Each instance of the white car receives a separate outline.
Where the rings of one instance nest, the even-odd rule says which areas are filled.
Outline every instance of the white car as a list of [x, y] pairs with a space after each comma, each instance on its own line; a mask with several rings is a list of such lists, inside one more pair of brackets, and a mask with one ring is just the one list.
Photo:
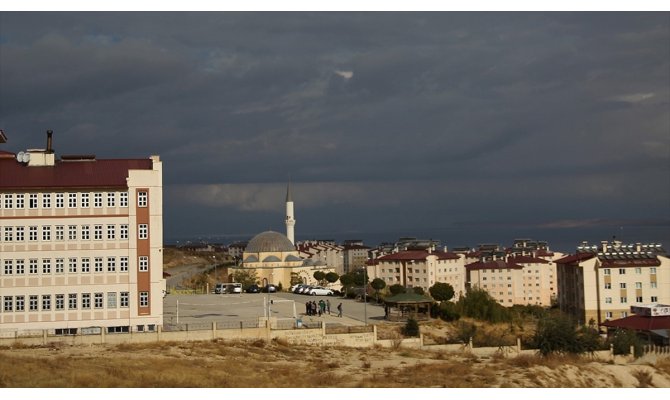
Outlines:
[[314, 287], [309, 290], [308, 294], [313, 296], [320, 295], [325, 295], [330, 296], [334, 295], [332, 290], [321, 287]]

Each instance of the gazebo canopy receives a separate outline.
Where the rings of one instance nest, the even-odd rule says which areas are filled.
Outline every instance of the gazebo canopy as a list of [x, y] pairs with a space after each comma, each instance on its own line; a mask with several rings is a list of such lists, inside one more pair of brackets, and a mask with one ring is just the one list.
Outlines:
[[383, 300], [387, 304], [405, 305], [414, 304], [431, 304], [435, 302], [434, 300], [426, 296], [417, 294], [412, 292], [408, 292], [404, 293], [401, 293]]

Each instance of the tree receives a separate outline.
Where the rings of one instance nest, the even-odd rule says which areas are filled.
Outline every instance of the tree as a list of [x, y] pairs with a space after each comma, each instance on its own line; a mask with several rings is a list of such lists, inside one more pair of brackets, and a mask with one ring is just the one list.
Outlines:
[[389, 291], [390, 291], [392, 295], [396, 295], [402, 293], [403, 293], [406, 291], [405, 287], [399, 284], [394, 284], [389, 287]]
[[437, 282], [429, 288], [429, 292], [431, 296], [434, 299], [441, 302], [444, 301], [448, 301], [453, 298], [455, 293], [453, 288], [450, 284], [441, 282]]
[[412, 318], [409, 318], [403, 330], [403, 334], [406, 336], [410, 336], [414, 337], [419, 336], [420, 331], [419, 326], [416, 320]]
[[625, 355], [630, 354], [630, 347], [633, 346], [634, 348], [634, 356], [641, 356], [643, 348], [640, 340], [635, 331], [627, 329], [617, 329], [612, 337], [610, 338], [609, 343], [613, 345], [614, 354], [619, 355]]
[[324, 280], [326, 275], [323, 271], [318, 270], [313, 273], [313, 276], [321, 285]]
[[380, 278], [376, 278], [372, 280], [371, 284], [372, 288], [376, 291], [377, 302], [379, 302], [379, 291], [385, 288], [386, 284], [384, 280]]
[[416, 286], [417, 287], [413, 287], [413, 292], [416, 294], [420, 295], [424, 295], [425, 292], [423, 288], [422, 287]]
[[340, 277], [337, 273], [333, 272], [328, 272], [325, 276], [325, 280], [332, 284], [333, 283], [337, 282], [337, 281]]
[[474, 337], [477, 330], [477, 326], [475, 324], [463, 321], [459, 321], [456, 325], [456, 338], [462, 342], [466, 344]]
[[472, 288], [467, 291], [466, 295], [460, 298], [457, 303], [457, 309], [461, 315], [477, 319], [495, 323], [500, 322], [509, 322], [511, 319], [511, 313], [505, 307], [501, 305], [485, 290], [478, 288]]
[[347, 293], [349, 288], [353, 285], [354, 281], [353, 275], [349, 274], [345, 274], [339, 277], [340, 282], [343, 286], [345, 291], [345, 297]]
[[573, 323], [568, 317], [559, 314], [557, 315], [550, 315], [540, 319], [538, 322], [534, 338], [535, 345], [543, 356], [555, 353], [563, 354], [566, 353], [578, 354], [584, 351], [584, 347], [578, 336], [577, 332]]
[[258, 277], [255, 269], [237, 268], [233, 273], [233, 277], [234, 281], [242, 284], [243, 290], [246, 290], [250, 286], [258, 283]]

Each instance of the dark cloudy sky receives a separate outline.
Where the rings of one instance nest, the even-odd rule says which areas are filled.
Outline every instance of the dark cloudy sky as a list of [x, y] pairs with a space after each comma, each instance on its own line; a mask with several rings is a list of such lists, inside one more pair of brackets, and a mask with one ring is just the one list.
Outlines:
[[611, 232], [629, 235], [628, 240], [642, 240], [635, 231], [650, 226], [661, 241], [670, 237], [670, 13], [240, 13], [236, 12], [180, 13], [4, 13], [0, 13], [0, 126], [10, 139], [3, 149], [13, 151], [44, 146], [46, 129], [54, 129], [54, 146], [58, 154], [94, 153], [99, 157], [143, 157], [158, 153], [164, 162], [165, 236], [171, 238], [210, 235], [244, 236], [268, 229], [283, 231], [284, 188], [289, 176], [293, 180], [298, 239], [317, 237], [393, 240], [399, 234], [442, 239], [449, 246], [492, 241], [510, 242], [514, 237], [571, 232], [567, 242], [608, 239]]

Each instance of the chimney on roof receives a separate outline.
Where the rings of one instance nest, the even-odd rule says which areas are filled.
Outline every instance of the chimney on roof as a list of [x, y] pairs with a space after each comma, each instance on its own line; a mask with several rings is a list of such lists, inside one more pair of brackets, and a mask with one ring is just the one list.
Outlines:
[[47, 130], [47, 141], [46, 152], [47, 154], [51, 154], [53, 153], [52, 144], [52, 139], [53, 131], [51, 130]]

